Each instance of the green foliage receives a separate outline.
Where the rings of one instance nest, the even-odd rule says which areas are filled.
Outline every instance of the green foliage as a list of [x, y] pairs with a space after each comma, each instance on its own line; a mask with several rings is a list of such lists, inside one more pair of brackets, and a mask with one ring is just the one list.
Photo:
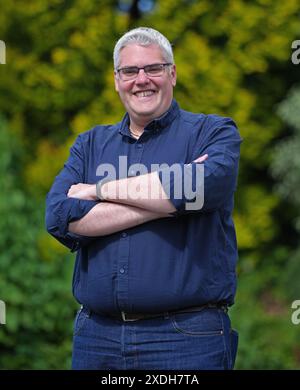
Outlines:
[[[270, 254], [266, 254], [263, 263], [259, 264], [253, 255], [244, 258], [240, 268], [240, 278], [242, 282], [239, 286], [238, 294], [236, 299], [237, 303], [232, 311], [232, 319], [240, 331], [241, 336], [237, 368], [246, 369], [250, 367], [256, 369], [298, 369], [300, 364], [299, 326], [294, 325], [291, 320], [291, 303], [300, 298], [300, 250], [298, 238], [295, 234], [296, 239], [293, 246], [287, 247], [278, 246]], [[286, 208], [285, 212], [292, 215], [291, 223], [299, 233], [300, 221], [300, 214], [299, 210], [300, 200], [299, 196], [300, 182], [300, 161], [299, 157], [300, 143], [300, 130], [299, 121], [300, 91], [299, 87], [293, 89], [279, 106], [278, 112], [284, 121], [293, 128], [292, 134], [278, 142], [274, 148], [271, 167], [272, 173], [277, 180], [275, 188], [281, 197], [295, 205], [291, 213], [286, 202], [280, 206]]]
[[22, 168], [22, 162], [20, 145], [10, 135], [5, 124], [1, 119], [0, 126], [0, 145], [1, 149], [0, 170], [0, 211], [1, 215], [0, 224], [0, 297], [6, 304], [6, 324], [0, 327], [0, 367], [8, 369], [25, 369], [68, 368], [70, 363], [66, 357], [70, 356], [72, 331], [71, 322], [74, 312], [74, 305], [70, 291], [72, 263], [65, 253], [58, 259], [49, 244], [44, 250], [48, 251], [46, 258], [39, 249], [38, 245], [43, 227], [43, 207], [30, 199], [17, 179], [20, 175]]
[[[215, 113], [231, 116], [236, 120], [243, 138], [235, 216], [240, 254], [239, 270], [240, 280], [236, 306], [232, 310], [234, 323], [240, 332], [239, 368], [289, 368], [299, 366], [295, 337], [296, 327], [291, 327], [289, 312], [283, 308], [290, 306], [289, 299], [299, 299], [299, 255], [290, 248], [292, 227], [285, 229], [290, 215], [297, 214], [290, 202], [299, 207], [299, 174], [299, 93], [281, 106], [280, 115], [296, 128], [293, 137], [273, 149], [284, 130], [276, 109], [277, 103], [283, 99], [297, 74], [290, 61], [291, 42], [299, 37], [299, 4], [298, 0], [209, 1], [178, 1], [156, 0], [154, 10], [137, 20], [116, 10], [116, 0], [78, 0], [58, 1], [32, 0], [24, 6], [23, 2], [14, 0], [1, 4], [0, 36], [7, 46], [7, 64], [0, 67], [0, 107], [8, 121], [8, 129], [2, 125], [0, 144], [0, 184], [2, 191], [0, 198], [1, 219], [0, 224], [0, 298], [7, 302], [7, 326], [1, 328], [0, 339], [1, 350], [0, 363], [4, 368], [65, 368], [70, 355], [72, 305], [69, 291], [72, 265], [66, 251], [43, 231], [43, 201], [54, 177], [62, 165], [75, 136], [95, 125], [119, 121], [125, 111], [114, 89], [112, 51], [116, 40], [131, 27], [145, 25], [158, 29], [169, 38], [173, 45], [178, 74], [175, 96], [183, 108], [194, 112]], [[269, 167], [274, 155], [273, 171], [279, 190], [274, 192]], [[265, 298], [273, 309], [266, 309]], [[290, 210], [283, 209], [286, 201]]]
[[292, 223], [298, 233], [297, 241], [293, 251], [288, 260], [282, 276], [282, 283], [287, 292], [286, 294], [292, 301], [300, 298], [300, 247], [299, 243], [300, 223], [300, 198], [299, 194], [300, 186], [300, 156], [299, 152], [300, 148], [300, 115], [299, 111], [300, 103], [300, 89], [298, 85], [290, 91], [287, 97], [279, 106], [279, 113], [282, 118], [293, 130], [292, 135], [284, 138], [276, 145], [274, 152], [274, 158], [272, 162], [271, 169], [272, 173], [277, 180], [276, 188], [279, 194], [285, 199], [291, 202], [294, 206]]
[[292, 253], [282, 246], [273, 251], [271, 255], [265, 258], [262, 264], [257, 263], [254, 255], [245, 257], [240, 268], [239, 277], [240, 282], [236, 299], [236, 303], [230, 311], [233, 327], [239, 331], [239, 349], [236, 366], [237, 369], [298, 369], [300, 364], [299, 355], [300, 348], [299, 339], [299, 328], [292, 323], [291, 318], [292, 314], [291, 303], [297, 298], [291, 296], [291, 286], [287, 285], [283, 274], [285, 270], [287, 261]]
[[300, 205], [299, 189], [300, 189], [300, 121], [300, 87], [293, 89], [289, 94], [286, 100], [279, 105], [279, 113], [284, 121], [294, 129], [293, 135], [282, 140], [276, 147], [274, 153], [274, 159], [272, 163], [272, 170], [273, 174], [278, 180], [277, 189], [280, 194], [297, 205]]

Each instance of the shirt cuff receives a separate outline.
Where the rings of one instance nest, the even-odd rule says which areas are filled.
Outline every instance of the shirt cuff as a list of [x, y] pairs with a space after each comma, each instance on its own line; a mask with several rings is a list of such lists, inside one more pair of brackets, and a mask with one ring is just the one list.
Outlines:
[[74, 198], [68, 198], [61, 202], [60, 206], [57, 211], [57, 215], [59, 220], [59, 231], [62, 236], [64, 236], [68, 233], [68, 225], [72, 222], [80, 219], [86, 215], [90, 210], [98, 204], [98, 202], [89, 200], [78, 199]]
[[173, 215], [179, 215], [187, 211], [198, 211], [203, 207], [204, 199], [204, 164], [194, 163], [187, 164], [179, 163], [168, 168], [164, 168], [158, 171], [158, 175], [162, 186], [169, 199], [177, 211]]

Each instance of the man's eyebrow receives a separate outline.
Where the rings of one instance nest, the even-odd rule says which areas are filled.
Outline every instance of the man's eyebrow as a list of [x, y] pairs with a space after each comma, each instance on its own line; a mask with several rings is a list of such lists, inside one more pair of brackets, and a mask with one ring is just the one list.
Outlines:
[[118, 67], [118, 69], [131, 68], [135, 68], [138, 66], [134, 65], [126, 65]]
[[[118, 69], [132, 67], [137, 67], [141, 68], [137, 65], [122, 65], [124, 66], [119, 66]], [[163, 63], [157, 60], [156, 62], [152, 62], [143, 66], [144, 68], [144, 66], [155, 65], [157, 65]]]

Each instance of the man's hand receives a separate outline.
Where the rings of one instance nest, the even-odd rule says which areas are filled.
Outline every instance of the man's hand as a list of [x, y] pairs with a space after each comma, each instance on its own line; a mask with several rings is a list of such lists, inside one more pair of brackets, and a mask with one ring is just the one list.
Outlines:
[[68, 197], [76, 198], [80, 199], [89, 200], [99, 200], [97, 199], [96, 190], [96, 185], [94, 184], [87, 184], [79, 183], [71, 186], [68, 192]]
[[192, 162], [200, 163], [204, 161], [208, 158], [208, 154], [206, 154], [204, 155], [199, 157]]

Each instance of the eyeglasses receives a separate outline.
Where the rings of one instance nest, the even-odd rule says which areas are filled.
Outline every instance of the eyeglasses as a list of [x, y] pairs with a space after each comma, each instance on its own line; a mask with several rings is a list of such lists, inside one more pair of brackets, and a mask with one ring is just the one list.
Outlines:
[[143, 69], [145, 73], [148, 77], [158, 77], [162, 75], [166, 66], [169, 66], [173, 64], [171, 63], [162, 63], [158, 64], [153, 64], [147, 65], [143, 67], [131, 66], [117, 69], [116, 71], [117, 71], [122, 81], [126, 81], [133, 80], [137, 78], [140, 70]]

